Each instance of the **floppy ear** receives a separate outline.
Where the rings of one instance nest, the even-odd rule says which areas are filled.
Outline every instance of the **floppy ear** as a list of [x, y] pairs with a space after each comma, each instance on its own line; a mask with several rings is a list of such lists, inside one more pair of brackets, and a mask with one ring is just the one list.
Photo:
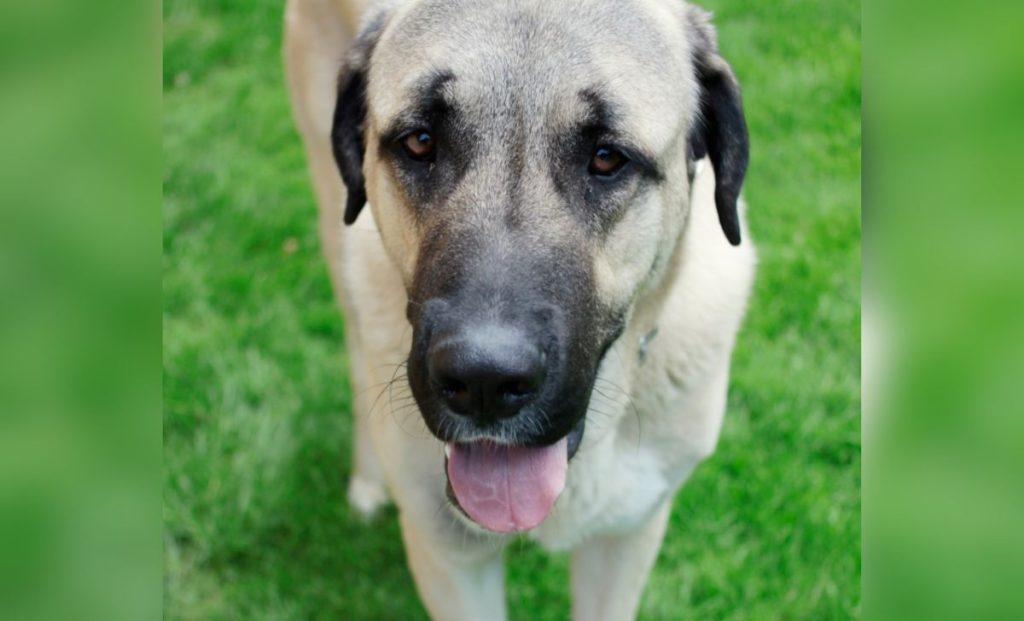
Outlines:
[[353, 224], [367, 201], [363, 168], [365, 147], [366, 87], [368, 67], [373, 48], [383, 27], [383, 16], [378, 16], [364, 28], [350, 51], [339, 75], [336, 105], [334, 112], [331, 134], [332, 150], [342, 178], [347, 188], [347, 198], [343, 221], [348, 225]]
[[331, 135], [333, 153], [342, 178], [347, 188], [347, 199], [344, 214], [344, 222], [349, 225], [355, 222], [366, 201], [365, 179], [362, 168], [365, 147], [364, 126], [366, 112], [365, 91], [365, 70], [353, 69], [340, 75], [338, 94], [333, 120]]
[[694, 62], [701, 91], [699, 118], [689, 137], [688, 148], [694, 161], [708, 155], [715, 173], [716, 182], [715, 199], [720, 224], [729, 242], [735, 246], [740, 244], [740, 229], [737, 205], [749, 158], [749, 138], [741, 100], [738, 82], [729, 65], [718, 53], [716, 35], [707, 12], [691, 6], [689, 15], [691, 31], [695, 37]]

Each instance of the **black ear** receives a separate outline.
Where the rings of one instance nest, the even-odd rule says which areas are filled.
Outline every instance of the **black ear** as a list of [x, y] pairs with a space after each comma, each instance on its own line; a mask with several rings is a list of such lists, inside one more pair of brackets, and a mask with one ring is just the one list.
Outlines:
[[749, 138], [740, 95], [739, 85], [730, 67], [718, 53], [715, 32], [710, 23], [710, 14], [691, 6], [691, 31], [696, 38], [694, 58], [696, 73], [701, 89], [699, 118], [689, 138], [690, 157], [696, 160], [708, 155], [715, 173], [716, 182], [715, 199], [719, 221], [728, 241], [735, 246], [740, 244], [740, 229], [737, 205], [749, 158]]
[[363, 165], [365, 144], [364, 129], [366, 113], [366, 81], [365, 68], [346, 67], [339, 79], [338, 95], [333, 118], [331, 137], [333, 153], [342, 178], [347, 188], [347, 198], [344, 215], [344, 222], [348, 225], [353, 224], [367, 201]]
[[383, 30], [388, 14], [385, 8], [373, 13], [367, 13], [354, 43], [348, 52], [338, 79], [337, 98], [333, 118], [331, 133], [332, 150], [342, 178], [347, 188], [347, 198], [343, 220], [345, 224], [352, 225], [366, 203], [367, 199], [363, 166], [366, 142], [365, 127], [367, 112], [367, 101], [366, 94], [368, 69], [374, 48]]

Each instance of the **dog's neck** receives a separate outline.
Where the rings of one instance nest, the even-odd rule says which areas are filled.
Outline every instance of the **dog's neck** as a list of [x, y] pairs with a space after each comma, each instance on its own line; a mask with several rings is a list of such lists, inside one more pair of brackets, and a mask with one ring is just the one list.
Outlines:
[[652, 342], [658, 334], [658, 325], [666, 300], [679, 276], [683, 261], [683, 246], [687, 231], [691, 223], [694, 181], [695, 176], [706, 165], [703, 160], [687, 161], [687, 173], [689, 181], [689, 202], [690, 208], [687, 212], [676, 238], [672, 251], [659, 275], [650, 281], [642, 294], [638, 296], [626, 333], [636, 342], [637, 360], [641, 364], [645, 361]]
[[660, 320], [666, 301], [681, 270], [685, 232], [689, 223], [689, 213], [680, 231], [674, 247], [659, 276], [650, 283], [644, 292], [639, 295], [624, 335], [635, 343], [638, 364], [644, 364], [652, 343], [658, 334]]

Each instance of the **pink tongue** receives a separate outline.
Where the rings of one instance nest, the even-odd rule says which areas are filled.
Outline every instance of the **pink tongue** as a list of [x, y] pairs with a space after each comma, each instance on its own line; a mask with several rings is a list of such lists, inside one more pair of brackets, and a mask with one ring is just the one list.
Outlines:
[[540, 448], [508, 446], [485, 442], [452, 445], [448, 460], [448, 477], [460, 507], [478, 524], [492, 531], [503, 532], [521, 531], [535, 527], [547, 517], [564, 486], [567, 467], [567, 440], [564, 438], [555, 444]]

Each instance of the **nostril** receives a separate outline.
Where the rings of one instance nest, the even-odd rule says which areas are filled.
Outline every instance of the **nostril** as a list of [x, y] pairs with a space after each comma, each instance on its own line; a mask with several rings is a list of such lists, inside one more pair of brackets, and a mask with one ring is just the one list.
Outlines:
[[439, 382], [439, 389], [443, 396], [450, 399], [461, 399], [468, 395], [468, 386], [463, 382], [453, 378], [448, 378]]
[[500, 395], [515, 399], [521, 399], [532, 395], [535, 390], [533, 383], [527, 380], [519, 380], [502, 383], [497, 387], [497, 391]]

